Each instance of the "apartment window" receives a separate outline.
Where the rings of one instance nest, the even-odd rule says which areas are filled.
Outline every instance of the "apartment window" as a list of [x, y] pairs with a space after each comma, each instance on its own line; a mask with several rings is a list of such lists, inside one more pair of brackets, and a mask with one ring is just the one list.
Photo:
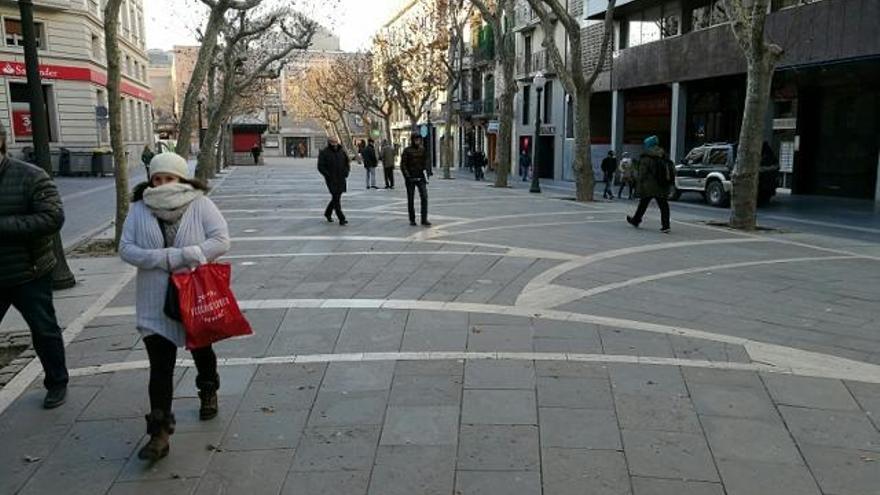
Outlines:
[[[98, 89], [96, 91], [96, 98], [97, 106], [107, 108], [107, 99], [105, 91]], [[105, 143], [109, 141], [109, 126], [108, 121], [100, 125], [100, 133], [101, 131], [100, 141]]]
[[[6, 42], [6, 46], [24, 46], [24, 42], [22, 30], [22, 25], [20, 19], [4, 18], [4, 30]], [[41, 22], [34, 22], [35, 26], [38, 49], [43, 49], [45, 46], [45, 33], [44, 24]]]
[[91, 37], [91, 55], [93, 59], [97, 60], [101, 59], [102, 48], [101, 46], [100, 37], [92, 32]]
[[[27, 83], [11, 82], [9, 84], [11, 106], [13, 134], [16, 141], [21, 142], [31, 142], [33, 134], [30, 106], [30, 94]], [[43, 91], [45, 106], [45, 113], [49, 126], [49, 140], [52, 142], [56, 141], [56, 135], [54, 123], [56, 116], [54, 108], [54, 90], [52, 86], [48, 85], [43, 85]]]
[[101, 8], [98, 0], [89, 0], [88, 5], [89, 12], [99, 17], [99, 13]]
[[532, 40], [531, 36], [524, 36], [524, 61], [525, 73], [527, 74], [531, 73], [532, 67]]
[[526, 85], [523, 89], [523, 96], [522, 100], [523, 104], [522, 113], [522, 125], [529, 125], [530, 121], [530, 104], [531, 86]]
[[631, 14], [622, 25], [623, 33], [622, 40], [626, 47], [632, 47], [679, 35], [681, 23], [680, 3], [676, 1], [653, 7], [649, 9]]
[[542, 122], [546, 123], [550, 123], [553, 118], [553, 82], [548, 80], [545, 84], [543, 94], [543, 104], [544, 106]]
[[692, 8], [690, 12], [690, 30], [694, 31], [707, 28], [728, 22], [728, 19], [726, 11], [725, 0], [699, 0]]

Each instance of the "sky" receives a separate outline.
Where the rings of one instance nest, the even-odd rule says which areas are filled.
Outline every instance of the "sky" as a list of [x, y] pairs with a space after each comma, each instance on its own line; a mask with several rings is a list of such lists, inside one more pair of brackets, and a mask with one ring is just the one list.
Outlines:
[[[370, 38], [390, 17], [405, 0], [298, 0], [296, 4], [306, 5], [307, 12], [316, 20], [323, 24], [340, 37], [342, 50], [354, 51], [367, 46]], [[148, 48], [170, 49], [175, 45], [196, 44], [195, 29], [206, 21], [206, 10], [198, 0], [144, 0]]]

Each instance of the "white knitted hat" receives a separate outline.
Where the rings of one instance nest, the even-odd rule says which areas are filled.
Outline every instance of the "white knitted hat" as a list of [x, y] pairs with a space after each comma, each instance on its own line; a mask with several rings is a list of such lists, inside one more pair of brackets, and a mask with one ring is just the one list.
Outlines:
[[149, 166], [150, 170], [150, 179], [156, 174], [161, 173], [177, 176], [182, 179], [189, 179], [189, 170], [186, 160], [178, 154], [171, 152], [166, 152], [155, 155], [150, 162]]

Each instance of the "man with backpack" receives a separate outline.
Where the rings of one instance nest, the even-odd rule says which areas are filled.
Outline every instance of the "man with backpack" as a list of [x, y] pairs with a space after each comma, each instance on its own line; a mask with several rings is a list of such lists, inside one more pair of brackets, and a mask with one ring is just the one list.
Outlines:
[[674, 183], [675, 171], [674, 164], [667, 158], [666, 153], [659, 145], [659, 140], [657, 136], [650, 136], [644, 140], [644, 150], [639, 161], [638, 190], [640, 200], [637, 210], [633, 216], [627, 216], [627, 222], [634, 227], [638, 228], [651, 200], [656, 200], [661, 213], [661, 233], [670, 233], [670, 212], [667, 198], [671, 187]]

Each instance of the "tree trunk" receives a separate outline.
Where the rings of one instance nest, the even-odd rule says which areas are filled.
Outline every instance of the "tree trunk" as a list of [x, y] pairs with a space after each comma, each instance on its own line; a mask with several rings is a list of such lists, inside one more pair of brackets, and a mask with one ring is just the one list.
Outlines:
[[453, 149], [453, 141], [452, 130], [454, 115], [452, 106], [453, 102], [453, 97], [456, 85], [452, 83], [451, 78], [447, 85], [447, 97], [445, 113], [444, 136], [441, 153], [443, 176], [444, 179], [451, 179], [451, 165]]
[[[512, 33], [504, 33], [502, 23], [499, 22], [496, 27], [501, 35], [496, 34], [496, 46], [499, 51], [498, 56], [500, 60], [502, 83], [502, 89], [499, 99], [499, 118], [500, 122], [497, 149], [497, 166], [495, 187], [508, 187], [508, 180], [513, 158], [512, 147], [515, 115], [514, 110], [514, 100], [517, 90], [515, 78], [515, 54], [514, 39]], [[499, 14], [503, 15], [508, 14], [507, 9], [512, 10], [513, 2], [509, 0], [504, 3], [505, 11]]]
[[206, 80], [208, 70], [213, 62], [214, 51], [218, 41], [218, 37], [221, 28], [225, 22], [224, 15], [228, 9], [228, 0], [219, 0], [217, 5], [211, 11], [196, 63], [193, 70], [185, 95], [179, 123], [178, 140], [174, 151], [185, 158], [190, 158], [191, 136], [193, 127], [195, 123], [197, 104]]
[[758, 185], [767, 110], [769, 103], [773, 74], [773, 64], [768, 56], [748, 62], [747, 89], [744, 112], [733, 179], [730, 223], [731, 227], [744, 230], [754, 230], [756, 226]]
[[393, 139], [391, 125], [391, 115], [390, 114], [386, 115], [383, 115], [383, 120], [385, 127], [385, 135], [388, 143], [393, 145]]
[[576, 199], [581, 202], [592, 201], [594, 190], [594, 180], [591, 150], [590, 108], [591, 100], [591, 90], [577, 90], [575, 97], [575, 138], [573, 168], [576, 180]]
[[114, 175], [116, 190], [116, 206], [114, 246], [118, 249], [124, 223], [128, 213], [129, 203], [128, 165], [126, 159], [125, 146], [122, 134], [122, 97], [120, 89], [121, 83], [120, 52], [118, 42], [119, 14], [122, 0], [108, 0], [104, 12], [105, 47], [107, 62], [107, 81], [110, 139], [115, 167]]

